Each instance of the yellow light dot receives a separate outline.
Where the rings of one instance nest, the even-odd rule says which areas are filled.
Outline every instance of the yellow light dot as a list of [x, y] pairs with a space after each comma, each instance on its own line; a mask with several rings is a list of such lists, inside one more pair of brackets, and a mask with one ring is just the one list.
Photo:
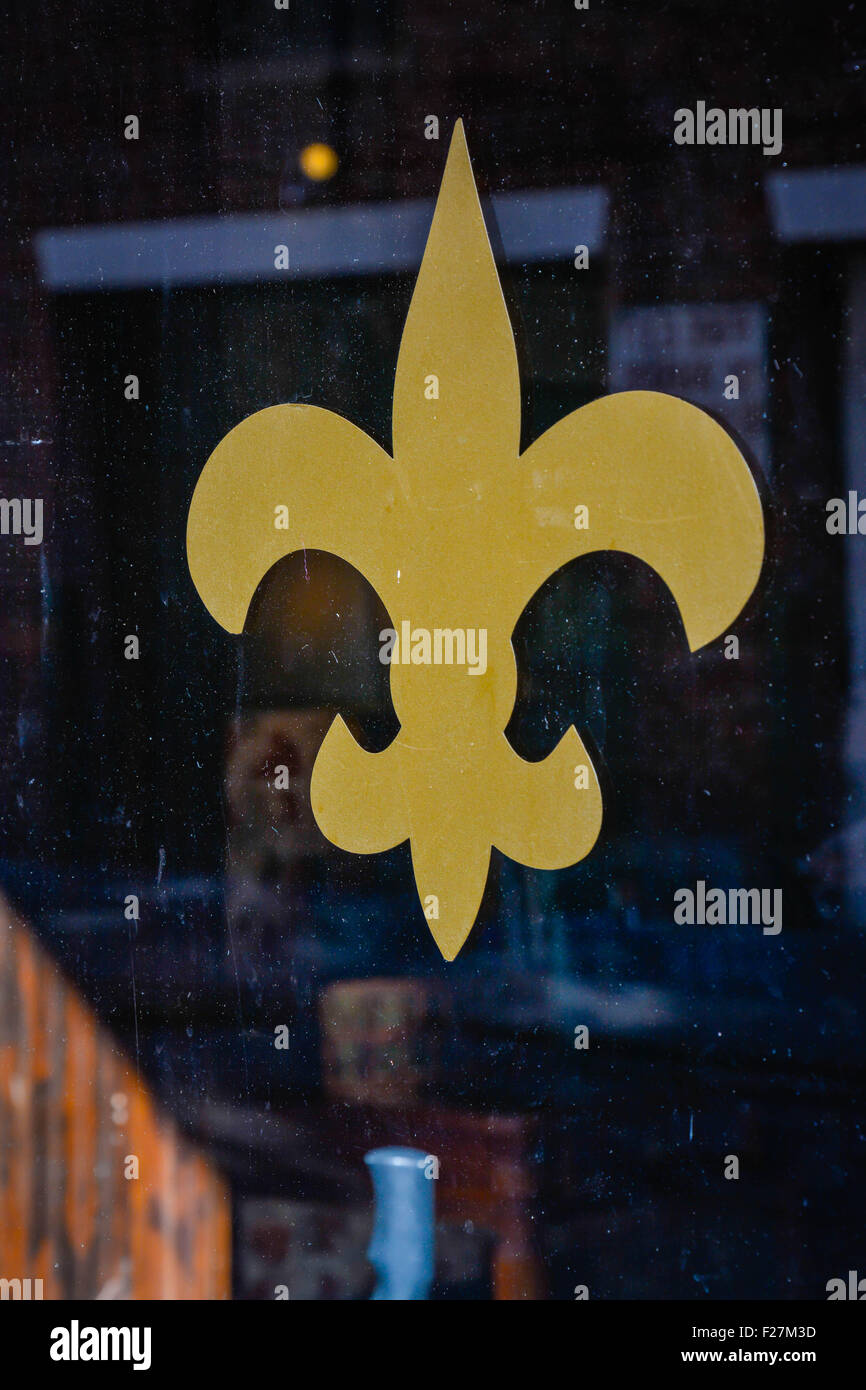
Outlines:
[[336, 173], [339, 163], [339, 159], [333, 148], [323, 143], [315, 142], [308, 145], [300, 152], [299, 163], [302, 171], [307, 178], [316, 181], [325, 181], [331, 178]]

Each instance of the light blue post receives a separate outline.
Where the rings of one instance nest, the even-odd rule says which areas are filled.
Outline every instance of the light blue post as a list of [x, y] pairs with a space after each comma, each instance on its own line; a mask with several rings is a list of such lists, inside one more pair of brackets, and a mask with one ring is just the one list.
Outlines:
[[371, 1151], [364, 1157], [372, 1177], [376, 1207], [373, 1230], [368, 1256], [379, 1277], [372, 1299], [402, 1301], [423, 1300], [428, 1297], [433, 1278], [434, 1236], [434, 1186], [435, 1158], [419, 1150], [399, 1147], [388, 1147]]

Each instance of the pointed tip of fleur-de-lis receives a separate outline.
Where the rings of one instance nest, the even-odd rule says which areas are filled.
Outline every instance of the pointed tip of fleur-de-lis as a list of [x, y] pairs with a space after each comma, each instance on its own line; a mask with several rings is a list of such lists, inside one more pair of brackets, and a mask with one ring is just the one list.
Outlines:
[[453, 498], [456, 484], [464, 468], [494, 467], [497, 456], [516, 458], [520, 435], [520, 391], [515, 343], [473, 175], [463, 122], [456, 120], [430, 231], [403, 332], [396, 373], [393, 409], [393, 451], [424, 495], [442, 492]]

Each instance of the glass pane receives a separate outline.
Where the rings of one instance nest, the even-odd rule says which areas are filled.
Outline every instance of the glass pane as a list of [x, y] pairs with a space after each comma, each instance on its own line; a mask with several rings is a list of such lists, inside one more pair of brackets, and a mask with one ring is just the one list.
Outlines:
[[[865, 241], [861, 17], [763, 7], [367, 3], [168, 5], [83, 6], [73, 41], [64, 7], [12, 6], [3, 74], [8, 218], [3, 237], [0, 884], [15, 926], [0, 957], [0, 1139], [6, 1159], [0, 1278], [39, 1281], [44, 1298], [364, 1299], [400, 1288], [435, 1299], [822, 1299], [861, 1266], [866, 646]], [[195, 484], [232, 429], [276, 404], [334, 413], [365, 433], [344, 449], [312, 427], [304, 451], [269, 433], [239, 451], [223, 503], [205, 518], [213, 585], [261, 560], [239, 633], [219, 625], [189, 570], [186, 533]], [[471, 184], [456, 191], [414, 340], [432, 345], [400, 418], [394, 379], [412, 298], [459, 117], [508, 319], [484, 297], [487, 245], [471, 238]], [[446, 906], [477, 848], [464, 831], [472, 822], [490, 866], [465, 944], [446, 960]], [[338, 714], [349, 728], [343, 798], [317, 807], [313, 768]], [[414, 1237], [390, 1238], [401, 1157], [364, 1165], [381, 1148], [416, 1151]], [[603, 816], [599, 837], [551, 868], [546, 838], [573, 836], [598, 779]], [[418, 578], [426, 614], [397, 612], [376, 582], [384, 559]], [[624, 394], [607, 430], [591, 404], [630, 392], [659, 392], [702, 411], [666, 415]], [[501, 719], [493, 693], [506, 678], [490, 611], [514, 648], [515, 695]], [[514, 795], [474, 771], [482, 744], [509, 759]], [[323, 832], [330, 813], [385, 849], [360, 854]], [[552, 795], [558, 745], [573, 727], [583, 750]], [[499, 449], [508, 435], [511, 334], [520, 420], [512, 457]], [[394, 409], [418, 447], [390, 465]], [[363, 757], [410, 744], [421, 733], [399, 774]], [[764, 556], [756, 581], [736, 587], [761, 524]], [[438, 846], [436, 893], [421, 870], [424, 845]], [[251, 507], [268, 512], [260, 550], [249, 541]], [[273, 453], [286, 495], [259, 482]], [[464, 770], [443, 786], [436, 759]], [[329, 549], [318, 534], [364, 538]], [[145, 1226], [161, 1252], [147, 1263]]]

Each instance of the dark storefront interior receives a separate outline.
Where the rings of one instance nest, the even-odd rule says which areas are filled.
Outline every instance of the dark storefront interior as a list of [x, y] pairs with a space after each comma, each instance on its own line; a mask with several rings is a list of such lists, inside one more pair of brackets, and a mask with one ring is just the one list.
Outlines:
[[[2, 238], [4, 494], [45, 497], [45, 543], [27, 550], [2, 537], [0, 877], [3, 892], [230, 1195], [233, 1298], [366, 1298], [371, 1292], [369, 1148], [402, 1143], [440, 1157], [434, 1298], [651, 1298], [823, 1298], [827, 1279], [862, 1266], [866, 760], [858, 714], [866, 686], [865, 539], [827, 533], [826, 501], [866, 485], [866, 266], [862, 209], [865, 28], [853, 10], [742, 4], [607, 5], [371, 1], [365, 4], [63, 5], [13, 5], [17, 50], [0, 77], [12, 140], [6, 157], [8, 226]], [[195, 593], [184, 554], [189, 499], [208, 455], [240, 419], [282, 401], [337, 410], [389, 450], [395, 361], [419, 263], [392, 265], [393, 209], [435, 199], [456, 118], [462, 117], [520, 358], [524, 446], [577, 407], [615, 390], [649, 386], [696, 401], [726, 426], [753, 467], [764, 511], [767, 550], [759, 585], [735, 626], [740, 654], [729, 660], [722, 639], [691, 654], [673, 596], [649, 566], [622, 554], [593, 554], [564, 567], [540, 589], [514, 629], [520, 688], [507, 736], [524, 759], [542, 759], [574, 723], [603, 778], [605, 819], [595, 851], [568, 870], [531, 871], [495, 852], [479, 919], [456, 962], [443, 962], [426, 926], [407, 847], [359, 857], [328, 844], [312, 817], [308, 784], [319, 743], [338, 711], [368, 750], [384, 750], [398, 729], [377, 641], [388, 615], [366, 578], [334, 555], [297, 551], [267, 573], [240, 638], [218, 628]], [[209, 266], [206, 226], [254, 215], [288, 226], [359, 207], [379, 265], [262, 273]], [[696, 102], [784, 109], [784, 151], [676, 146], [672, 113]], [[771, 886], [784, 894], [783, 931], [675, 925], [673, 893], [700, 880], [723, 888]], [[508, 195], [562, 193], [556, 251], [509, 251]], [[792, 177], [830, 168], [859, 175], [848, 231], [843, 196], [814, 232], [790, 230], [809, 198]], [[77, 283], [61, 283], [67, 233], [105, 227], [130, 233], [104, 256], [104, 289], [86, 279], [102, 252], [80, 242]], [[167, 250], [163, 274], [119, 284], [109, 257], [135, 256], [139, 223]], [[50, 1297], [96, 1298], [93, 1269], [73, 1253], [51, 1266]], [[316, 141], [338, 152], [338, 172], [320, 183], [303, 175], [298, 153]], [[197, 234], [203, 237], [197, 272], [174, 273], [171, 248]], [[502, 565], [510, 538], [488, 535], [478, 565]], [[782, 213], [774, 179], [791, 177], [793, 215]], [[725, 399], [726, 373], [740, 374], [741, 399]], [[739, 1156], [741, 1181], [723, 1180], [729, 1154]], [[128, 112], [140, 116], [139, 139], [123, 137]], [[562, 244], [589, 246], [586, 270]], [[273, 788], [280, 765], [289, 767], [290, 792]], [[425, 139], [427, 114], [438, 115], [440, 139]]]

